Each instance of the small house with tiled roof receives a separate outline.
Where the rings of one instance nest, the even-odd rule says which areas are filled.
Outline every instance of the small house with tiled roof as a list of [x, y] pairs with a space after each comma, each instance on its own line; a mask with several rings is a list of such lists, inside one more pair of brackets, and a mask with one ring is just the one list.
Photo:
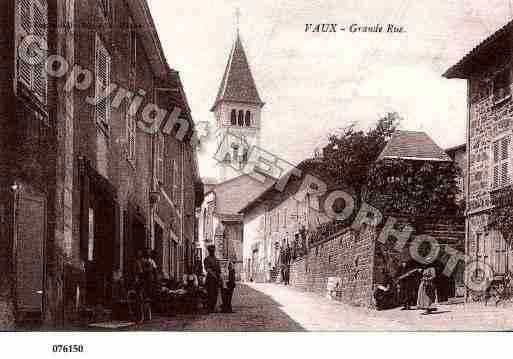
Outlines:
[[392, 135], [392, 136], [378, 158], [378, 161], [386, 159], [402, 159], [409, 160], [432, 161], [451, 161], [451, 159], [425, 132], [397, 130]]

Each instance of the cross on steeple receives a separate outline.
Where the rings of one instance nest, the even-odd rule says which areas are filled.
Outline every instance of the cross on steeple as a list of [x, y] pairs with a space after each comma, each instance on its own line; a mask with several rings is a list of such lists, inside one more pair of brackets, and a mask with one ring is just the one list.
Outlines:
[[239, 33], [239, 29], [241, 13], [240, 8], [236, 8], [235, 12], [236, 28], [237, 34]]

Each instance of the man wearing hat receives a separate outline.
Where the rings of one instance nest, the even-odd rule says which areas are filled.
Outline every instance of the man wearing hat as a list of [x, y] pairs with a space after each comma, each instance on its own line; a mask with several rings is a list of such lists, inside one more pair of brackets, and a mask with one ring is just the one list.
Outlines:
[[220, 283], [221, 283], [221, 271], [219, 263], [215, 255], [215, 246], [210, 244], [207, 248], [209, 254], [204, 260], [204, 266], [207, 273], [206, 278], [206, 286], [208, 301], [208, 312], [215, 312]]

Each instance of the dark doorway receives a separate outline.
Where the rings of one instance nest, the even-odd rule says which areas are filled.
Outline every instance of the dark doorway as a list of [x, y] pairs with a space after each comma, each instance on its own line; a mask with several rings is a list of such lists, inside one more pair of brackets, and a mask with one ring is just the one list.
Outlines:
[[87, 284], [86, 297], [87, 305], [106, 304], [110, 303], [110, 297], [112, 281], [112, 275], [115, 265], [115, 238], [116, 234], [115, 227], [115, 222], [117, 219], [115, 215], [114, 203], [99, 196], [91, 202], [92, 206], [89, 212], [90, 229], [88, 251], [88, 258], [86, 266], [86, 280]]
[[[129, 224], [124, 228], [126, 228], [124, 244], [124, 267], [125, 277], [129, 278], [129, 281], [134, 278], [134, 269], [136, 257], [138, 252], [142, 252], [146, 247], [146, 229], [142, 220], [138, 216], [132, 215], [127, 221]], [[128, 212], [126, 214], [128, 217]]]

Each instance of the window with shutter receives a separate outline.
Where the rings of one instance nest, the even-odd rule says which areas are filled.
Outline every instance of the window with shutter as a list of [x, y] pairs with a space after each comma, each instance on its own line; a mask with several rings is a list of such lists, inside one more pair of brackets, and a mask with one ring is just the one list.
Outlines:
[[494, 274], [498, 275], [502, 275], [506, 274], [507, 266], [507, 257], [508, 245], [501, 234], [496, 231], [491, 231], [491, 237], [493, 241], [493, 245], [495, 250], [494, 256], [493, 267]]
[[506, 186], [510, 184], [510, 169], [511, 165], [510, 164], [511, 156], [510, 151], [511, 151], [510, 147], [511, 141], [510, 136], [506, 136], [493, 142], [492, 147], [493, 166], [492, 173], [492, 188], [497, 189]]
[[112, 21], [112, 11], [111, 0], [101, 0], [101, 5], [104, 15], [108, 21]]
[[[18, 5], [19, 23], [19, 27], [20, 41], [26, 36], [33, 33], [32, 9], [32, 0], [19, 0]], [[19, 55], [17, 68], [18, 74], [18, 81], [24, 84], [28, 89], [32, 89], [32, 66], [22, 58]]]
[[97, 123], [105, 129], [108, 129], [110, 114], [110, 105], [109, 96], [103, 96], [110, 85], [110, 73], [111, 59], [109, 54], [99, 36], [96, 35], [95, 67], [96, 78], [95, 99], [96, 97], [95, 106], [95, 115]]
[[[21, 42], [27, 35], [34, 35], [38, 37], [43, 44], [47, 44], [47, 21], [48, 13], [46, 0], [18, 0], [18, 42]], [[45, 61], [40, 61], [34, 64], [35, 61], [28, 61], [20, 55], [17, 59], [17, 81], [22, 84], [45, 106], [47, 102], [47, 80], [45, 68]], [[29, 49], [31, 59], [33, 59], [35, 54], [35, 49]], [[37, 50], [42, 52], [42, 49]]]
[[[35, 64], [33, 69], [34, 73], [33, 82], [33, 89], [36, 96], [43, 104], [46, 104], [47, 98], [47, 83], [46, 72], [45, 67], [46, 61], [40, 61]], [[34, 32], [39, 38], [43, 39], [46, 44], [47, 36], [47, 11], [46, 4], [43, 4], [43, 1], [34, 1], [34, 5], [33, 7], [34, 11], [33, 15], [34, 21]]]

